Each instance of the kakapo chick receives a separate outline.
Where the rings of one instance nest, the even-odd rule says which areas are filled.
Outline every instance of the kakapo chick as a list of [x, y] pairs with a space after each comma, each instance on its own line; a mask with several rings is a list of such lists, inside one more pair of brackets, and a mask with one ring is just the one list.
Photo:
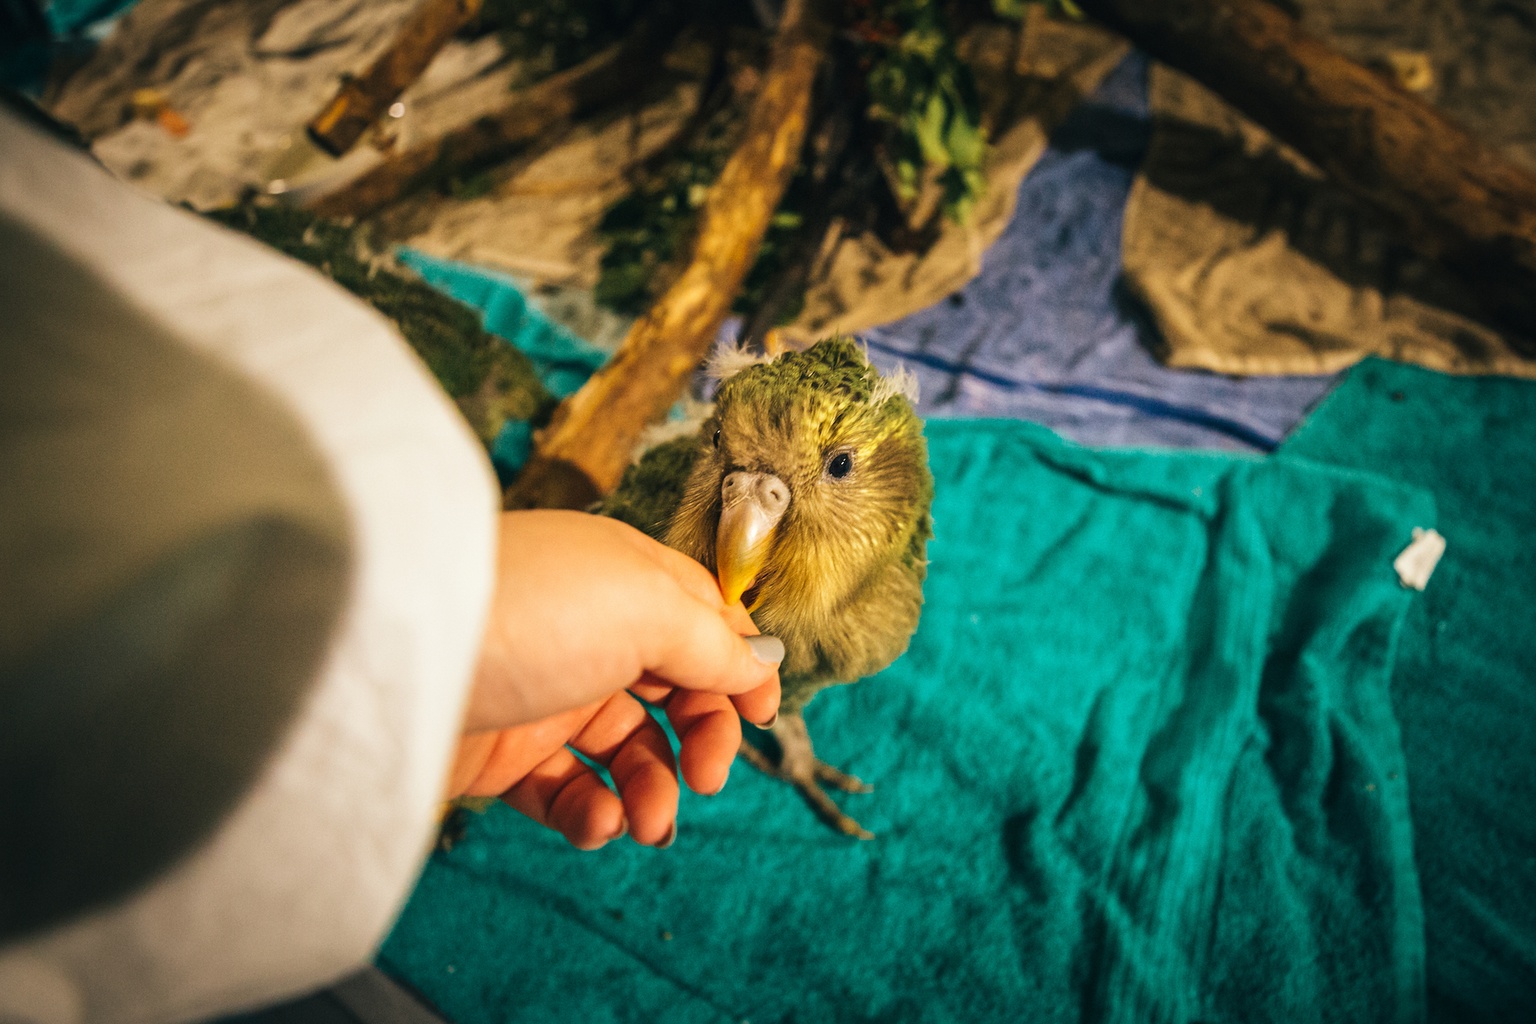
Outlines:
[[597, 509], [628, 522], [715, 571], [727, 602], [741, 600], [762, 632], [783, 640], [781, 713], [771, 730], [782, 752], [776, 765], [747, 743], [742, 752], [755, 765], [792, 783], [824, 818], [850, 836], [871, 837], [820, 788], [822, 783], [853, 792], [869, 787], [816, 759], [801, 711], [826, 686], [857, 681], [886, 667], [905, 651], [919, 620], [933, 485], [909, 374], [882, 377], [852, 340], [836, 337], [771, 359], [725, 348], [710, 367], [720, 381], [714, 410], [697, 435], [659, 445], [628, 471], [618, 490]]

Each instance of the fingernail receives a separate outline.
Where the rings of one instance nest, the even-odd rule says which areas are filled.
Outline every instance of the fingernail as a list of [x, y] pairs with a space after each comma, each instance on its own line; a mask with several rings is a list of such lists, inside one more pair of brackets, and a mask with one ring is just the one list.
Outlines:
[[665, 838], [658, 844], [656, 848], [662, 850], [669, 848], [675, 841], [677, 833], [677, 827], [676, 822], [674, 819]]
[[754, 655], [761, 663], [777, 665], [782, 662], [785, 652], [784, 644], [779, 638], [765, 635], [744, 637]]
[[780, 714], [776, 711], [772, 717], [766, 723], [751, 723], [757, 728], [764, 731], [771, 730], [777, 722]]
[[715, 796], [722, 792], [729, 778], [729, 774], [728, 773], [726, 779], [713, 791], [705, 795], [710, 797]]

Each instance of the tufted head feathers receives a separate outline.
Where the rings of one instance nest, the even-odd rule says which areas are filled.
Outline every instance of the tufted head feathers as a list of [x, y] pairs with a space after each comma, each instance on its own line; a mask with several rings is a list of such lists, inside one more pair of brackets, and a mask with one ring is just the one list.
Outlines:
[[[811, 346], [821, 353], [818, 361], [825, 363], [856, 363], [866, 370], [872, 382], [868, 402], [877, 405], [899, 394], [914, 406], [919, 400], [919, 383], [915, 375], [904, 366], [898, 366], [890, 375], [881, 375], [871, 364], [866, 350], [849, 339], [839, 336]], [[718, 345], [706, 364], [706, 375], [721, 383], [752, 367], [773, 364], [777, 359], [797, 356], [801, 353], [788, 352], [777, 355], [753, 352], [742, 345], [727, 342]]]

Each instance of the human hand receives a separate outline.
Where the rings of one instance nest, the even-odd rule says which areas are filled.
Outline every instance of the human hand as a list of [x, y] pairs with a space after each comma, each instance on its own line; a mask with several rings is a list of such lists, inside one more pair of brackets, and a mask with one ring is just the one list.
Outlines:
[[[678, 790], [669, 743], [635, 696], [663, 706], [681, 742], [681, 773], [691, 789], [710, 794], [722, 787], [741, 739], [739, 717], [770, 723], [779, 703], [777, 668], [783, 645], [766, 641], [768, 662], [740, 637], [757, 631], [740, 605], [725, 606], [713, 577], [701, 565], [621, 523], [579, 512], [506, 512], [502, 518], [496, 593], [450, 785], [450, 795], [494, 796], [563, 834], [578, 848], [595, 848], [628, 830], [641, 844], [666, 846], [674, 834]], [[621, 795], [617, 798], [566, 747], [566, 743], [607, 767]]]

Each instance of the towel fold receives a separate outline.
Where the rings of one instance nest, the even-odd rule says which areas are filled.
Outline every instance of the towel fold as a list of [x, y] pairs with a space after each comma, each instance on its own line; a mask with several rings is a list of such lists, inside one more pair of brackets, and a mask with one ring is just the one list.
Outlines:
[[1402, 725], [1425, 915], [1430, 1019], [1463, 1024], [1528, 1021], [1536, 1015], [1536, 759], [1536, 632], [1530, 621], [1536, 602], [1536, 469], [1536, 383], [1490, 377], [1459, 378], [1371, 358], [1359, 366], [1282, 451], [1372, 472], [1433, 491], [1448, 546], [1424, 595], [1411, 603], [1392, 684], [1393, 708]]
[[1435, 526], [1433, 503], [1423, 491], [1302, 460], [1088, 451], [1026, 423], [951, 420], [928, 426], [938, 490], [926, 610], [910, 653], [879, 677], [822, 695], [806, 713], [821, 756], [876, 783], [875, 793], [842, 800], [880, 838], [861, 844], [832, 833], [785, 787], [739, 765], [719, 798], [684, 797], [677, 845], [659, 852], [623, 843], [585, 855], [499, 805], [473, 823], [463, 844], [433, 860], [382, 955], [383, 966], [427, 995], [457, 1024], [512, 1020], [824, 1021], [1417, 1021], [1423, 1014], [1423, 941], [1401, 749], [1387, 691], [1399, 626], [1415, 595], [1399, 584], [1391, 564], [1417, 527]]

